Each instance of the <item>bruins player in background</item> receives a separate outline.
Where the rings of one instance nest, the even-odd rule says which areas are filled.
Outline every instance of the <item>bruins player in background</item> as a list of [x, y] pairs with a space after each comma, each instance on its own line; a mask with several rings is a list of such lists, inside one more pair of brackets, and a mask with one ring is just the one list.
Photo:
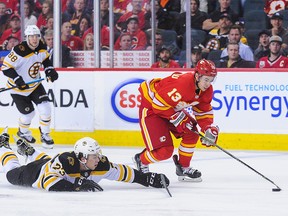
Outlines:
[[40, 67], [44, 66], [44, 68], [47, 80], [53, 82], [58, 79], [58, 75], [49, 59], [49, 54], [46, 49], [46, 45], [41, 40], [41, 34], [39, 28], [35, 25], [28, 25], [24, 32], [25, 36], [25, 41], [14, 47], [8, 55], [4, 59], [2, 67], [3, 74], [8, 77], [7, 87], [17, 86], [18, 87], [11, 90], [11, 95], [20, 114], [19, 121], [19, 129], [17, 135], [30, 143], [35, 143], [36, 141], [29, 129], [32, 120], [35, 115], [35, 112], [33, 102], [35, 104], [39, 112], [40, 117], [39, 119], [41, 139], [43, 147], [48, 148], [53, 148], [54, 142], [50, 135], [51, 109], [48, 96], [43, 86], [40, 82], [27, 85], [26, 83], [40, 78]]
[[[0, 158], [7, 180], [14, 185], [24, 186], [42, 189], [49, 191], [103, 191], [102, 187], [97, 183], [101, 180], [105, 179], [133, 183], [137, 183], [147, 187], [150, 186], [156, 188], [163, 188], [164, 184], [169, 185], [169, 180], [164, 174], [150, 173], [142, 173], [126, 165], [109, 162], [108, 158], [102, 154], [99, 144], [93, 138], [85, 137], [77, 141], [74, 146], [74, 151], [66, 152], [58, 154], [52, 158], [44, 153], [34, 148], [22, 138], [14, 137], [17, 147], [17, 152], [21, 155], [26, 156], [31, 162], [26, 165], [21, 166], [16, 155], [11, 149], [9, 142], [9, 135], [6, 128], [0, 136]], [[165, 182], [161, 182], [163, 178]]]

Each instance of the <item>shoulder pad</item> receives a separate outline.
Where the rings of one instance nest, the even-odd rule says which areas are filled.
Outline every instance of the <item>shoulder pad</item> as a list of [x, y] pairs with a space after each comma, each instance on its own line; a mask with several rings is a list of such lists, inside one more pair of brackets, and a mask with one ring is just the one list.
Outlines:
[[32, 51], [28, 46], [26, 42], [27, 41], [23, 41], [23, 42], [15, 46], [13, 49], [15, 52], [17, 54], [22, 57], [24, 57], [30, 54], [31, 52], [32, 54]]
[[40, 39], [39, 44], [37, 48], [39, 50], [43, 49], [47, 50], [47, 45], [46, 44], [42, 42], [42, 39], [41, 41]]
[[59, 155], [59, 160], [61, 163], [63, 168], [67, 174], [72, 173], [79, 173], [79, 169], [80, 165], [78, 160], [74, 152], [64, 152]]

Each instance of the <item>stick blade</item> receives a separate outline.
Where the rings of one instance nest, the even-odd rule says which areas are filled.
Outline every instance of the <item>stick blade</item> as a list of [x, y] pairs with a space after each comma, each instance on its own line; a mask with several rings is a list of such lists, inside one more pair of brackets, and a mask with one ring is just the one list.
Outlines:
[[162, 174], [160, 174], [161, 180], [163, 184], [163, 185], [170, 197], [172, 197], [172, 193], [171, 195], [170, 191], [167, 186], [165, 182], [166, 182], [165, 179], [164, 175]]
[[272, 191], [275, 192], [280, 192], [282, 190], [279, 188], [273, 188]]

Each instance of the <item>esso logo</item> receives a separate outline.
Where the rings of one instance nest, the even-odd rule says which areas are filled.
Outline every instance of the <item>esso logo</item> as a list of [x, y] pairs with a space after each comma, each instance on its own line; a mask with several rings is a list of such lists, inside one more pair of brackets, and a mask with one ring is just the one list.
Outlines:
[[115, 113], [122, 119], [129, 122], [134, 123], [138, 123], [139, 121], [139, 115], [138, 113], [141, 100], [141, 96], [138, 90], [139, 86], [139, 84], [146, 80], [140, 79], [133, 78], [135, 79], [130, 79], [123, 82], [118, 85], [114, 90], [112, 94], [111, 101], [112, 107]]

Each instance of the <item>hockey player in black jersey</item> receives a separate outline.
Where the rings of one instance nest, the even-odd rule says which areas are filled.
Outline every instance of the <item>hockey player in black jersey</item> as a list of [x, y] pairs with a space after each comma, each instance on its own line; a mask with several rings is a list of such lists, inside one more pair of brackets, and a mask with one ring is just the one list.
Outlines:
[[41, 76], [39, 71], [43, 64], [47, 80], [53, 82], [58, 79], [58, 75], [49, 59], [49, 54], [47, 51], [46, 46], [41, 40], [41, 34], [39, 28], [35, 25], [28, 25], [24, 32], [25, 36], [25, 41], [22, 42], [14, 47], [11, 51], [4, 59], [2, 67], [3, 74], [8, 77], [7, 87], [17, 86], [18, 87], [11, 90], [11, 95], [20, 114], [19, 121], [19, 132], [16, 134], [30, 143], [35, 143], [35, 139], [32, 135], [29, 129], [32, 120], [35, 115], [34, 106], [35, 103], [39, 113], [39, 121], [42, 146], [48, 148], [53, 148], [54, 142], [50, 135], [51, 110], [48, 96], [42, 84], [39, 82], [27, 85], [26, 83], [39, 79]]
[[[99, 144], [93, 138], [85, 137], [77, 141], [74, 147], [74, 151], [61, 153], [58, 154], [52, 158], [44, 153], [34, 149], [31, 145], [21, 138], [14, 137], [17, 145], [17, 151], [20, 155], [27, 156], [31, 162], [26, 165], [21, 166], [16, 155], [11, 149], [9, 143], [9, 135], [6, 128], [0, 136], [0, 157], [2, 165], [6, 174], [7, 179], [11, 184], [16, 185], [32, 187], [42, 189], [49, 191], [103, 191], [102, 187], [97, 183], [101, 180], [105, 179], [133, 183], [137, 183], [147, 187], [162, 188], [169, 185], [169, 179], [163, 174], [153, 173], [149, 172], [144, 174], [126, 165], [110, 162], [107, 157], [102, 154]], [[166, 180], [163, 183], [162, 179]]]

